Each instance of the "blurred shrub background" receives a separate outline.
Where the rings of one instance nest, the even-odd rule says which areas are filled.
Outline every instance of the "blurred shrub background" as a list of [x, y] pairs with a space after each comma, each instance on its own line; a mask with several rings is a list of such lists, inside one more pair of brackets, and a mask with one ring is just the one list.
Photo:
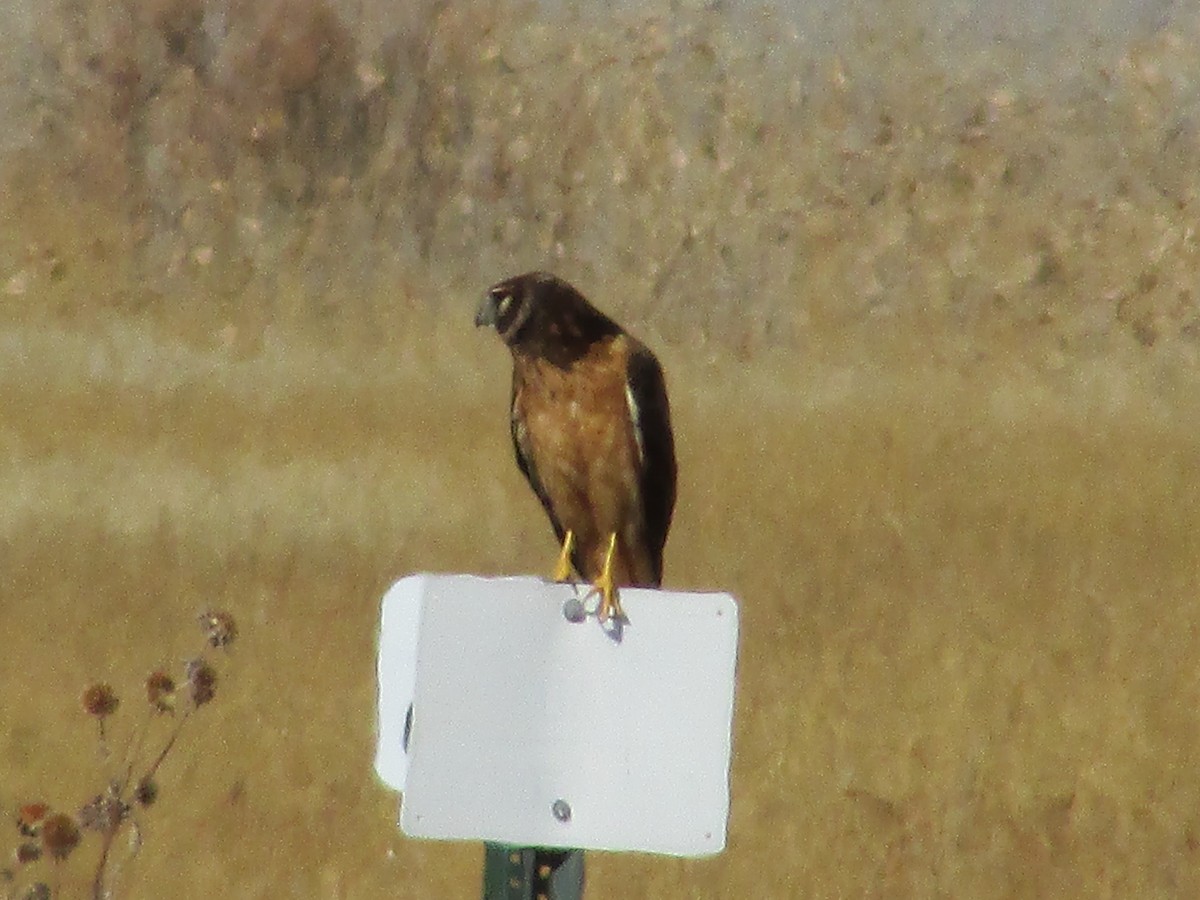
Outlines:
[[[1199, 89], [1197, 15], [1178, 5], [989, 4], [916, 2], [774, 9], [751, 4], [590, 6], [501, 3], [186, 0], [20, 3], [7, 14], [5, 203], [21, 228], [8, 236], [3, 266], [18, 279], [44, 276], [30, 250], [68, 265], [62, 245], [86, 209], [84, 234], [125, 268], [105, 293], [141, 303], [175, 304], [268, 298], [290, 316], [350, 301], [356, 315], [375, 315], [405, 292], [442, 304], [445, 289], [473, 292], [497, 273], [542, 265], [598, 288], [618, 314], [656, 320], [683, 335], [792, 345], [830, 326], [944, 315], [963, 325], [1039, 326], [1066, 341], [1085, 341], [1124, 328], [1146, 341], [1193, 330]], [[25, 205], [53, 206], [63, 217], [38, 230]]]

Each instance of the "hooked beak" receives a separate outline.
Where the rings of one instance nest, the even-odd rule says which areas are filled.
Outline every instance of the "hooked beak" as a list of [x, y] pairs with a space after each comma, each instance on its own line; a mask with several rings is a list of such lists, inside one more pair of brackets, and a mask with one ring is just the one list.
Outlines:
[[496, 299], [490, 292], [485, 294], [477, 310], [474, 321], [476, 327], [489, 326], [495, 326], [497, 321], [497, 308]]

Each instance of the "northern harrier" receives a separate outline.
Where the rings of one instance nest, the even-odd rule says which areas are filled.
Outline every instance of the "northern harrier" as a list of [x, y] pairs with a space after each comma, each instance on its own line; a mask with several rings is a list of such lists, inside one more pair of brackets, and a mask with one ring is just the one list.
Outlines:
[[662, 579], [662, 557], [676, 498], [676, 464], [667, 393], [661, 367], [652, 352], [593, 306], [574, 287], [552, 275], [535, 271], [503, 281], [488, 290], [475, 317], [476, 326], [494, 326], [514, 358], [510, 419], [517, 462], [546, 511], [562, 548], [554, 575], [556, 580], [568, 579], [572, 564], [580, 576], [592, 582], [600, 596], [599, 619], [625, 620], [618, 593], [618, 586], [659, 587]]

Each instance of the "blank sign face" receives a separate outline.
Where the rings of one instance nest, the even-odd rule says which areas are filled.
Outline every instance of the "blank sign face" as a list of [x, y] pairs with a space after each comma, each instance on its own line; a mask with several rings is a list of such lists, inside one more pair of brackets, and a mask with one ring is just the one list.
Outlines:
[[[415, 673], [413, 708], [401, 818], [402, 829], [413, 837], [484, 840], [516, 845], [635, 851], [700, 857], [721, 852], [725, 842], [738, 623], [736, 602], [728, 594], [623, 589], [620, 597], [629, 621], [618, 642], [593, 616], [576, 622], [564, 615], [564, 604], [587, 595], [588, 586], [553, 584], [530, 578], [490, 579], [456, 576], [414, 576], [394, 588], [409, 611], [419, 604], [415, 666], [392, 666]], [[400, 730], [381, 723], [381, 761], [398, 748], [385, 752], [382, 741]], [[389, 649], [381, 644], [380, 672]]]

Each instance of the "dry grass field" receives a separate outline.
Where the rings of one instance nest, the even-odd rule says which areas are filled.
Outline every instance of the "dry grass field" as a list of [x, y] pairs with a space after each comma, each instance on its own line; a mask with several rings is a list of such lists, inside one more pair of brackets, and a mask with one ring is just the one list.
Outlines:
[[[105, 767], [78, 698], [92, 681], [111, 682], [129, 706], [157, 666], [175, 665], [195, 648], [194, 616], [209, 608], [231, 610], [242, 626], [218, 685], [161, 771], [161, 799], [139, 813], [142, 848], [122, 854], [115, 895], [122, 898], [469, 898], [478, 892], [482, 849], [406, 840], [395, 826], [397, 800], [374, 779], [374, 653], [379, 598], [395, 578], [416, 571], [547, 572], [555, 547], [548, 525], [510, 458], [506, 420], [509, 358], [469, 324], [479, 289], [531, 262], [558, 267], [659, 350], [669, 377], [682, 473], [667, 583], [678, 588], [722, 588], [743, 608], [729, 849], [706, 862], [592, 854], [587, 897], [1200, 897], [1200, 354], [1197, 345], [1197, 138], [1186, 38], [1168, 30], [1113, 52], [1069, 103], [1031, 96], [1025, 84], [974, 89], [996, 73], [983, 64], [958, 83], [908, 55], [907, 80], [888, 85], [889, 55], [824, 59], [806, 96], [774, 109], [710, 20], [585, 34], [549, 55], [556, 31], [504, 31], [482, 5], [458, 14], [436, 3], [423, 73], [459, 87], [425, 107], [421, 133], [381, 123], [356, 162], [329, 153], [322, 106], [340, 108], [329, 84], [371, 84], [382, 117], [406, 100], [402, 82], [352, 58], [258, 108], [234, 102], [202, 74], [184, 3], [154, 4], [139, 77], [74, 52], [68, 27], [43, 44], [78, 65], [37, 83], [40, 150], [8, 158], [0, 215], [0, 816], [35, 798], [72, 811], [104, 785]], [[589, 111], [534, 146], [498, 146], [495, 122], [516, 122], [521, 130], [553, 120], [554, 104], [531, 89], [515, 46], [551, 71], [604, 73], [600, 94], [564, 78], [567, 108]], [[64, 897], [82, 896], [89, 882], [95, 841], [49, 871]], [[662, 70], [633, 95], [604, 53], [623, 46]], [[399, 173], [406, 152], [420, 155], [429, 196]], [[715, 91], [682, 112], [672, 91], [692, 83]], [[227, 128], [253, 132], [250, 146], [220, 152]], [[484, 35], [477, 58], [452, 37]], [[303, 34], [272, 39], [303, 57]]]
[[[1199, 890], [1197, 549], [1200, 526], [1197, 385], [1193, 374], [1129, 358], [1040, 377], [1019, 366], [940, 367], [909, 348], [837, 364], [768, 354], [749, 363], [668, 343], [684, 483], [667, 565], [672, 586], [729, 588], [744, 605], [729, 851], [709, 862], [594, 856], [588, 896], [1185, 896]], [[137, 694], [142, 676], [194, 646], [191, 617], [212, 605], [231, 609], [243, 627], [219, 693], [162, 774], [163, 800], [142, 815], [144, 848], [125, 868], [121, 897], [470, 897], [479, 873], [479, 849], [407, 842], [393, 826], [395, 800], [372, 777], [373, 657], [378, 598], [392, 579], [416, 569], [508, 573], [546, 570], [553, 540], [511, 462], [504, 423], [507, 363], [502, 350], [469, 328], [469, 297], [456, 317], [414, 317], [379, 350], [271, 333], [247, 351], [229, 329], [116, 316], [92, 320], [7, 322], [0, 334], [3, 470], [3, 797], [7, 810], [32, 796], [70, 805], [94, 793], [102, 770], [77, 695], [99, 677]], [[63, 876], [85, 871], [86, 845]]]

